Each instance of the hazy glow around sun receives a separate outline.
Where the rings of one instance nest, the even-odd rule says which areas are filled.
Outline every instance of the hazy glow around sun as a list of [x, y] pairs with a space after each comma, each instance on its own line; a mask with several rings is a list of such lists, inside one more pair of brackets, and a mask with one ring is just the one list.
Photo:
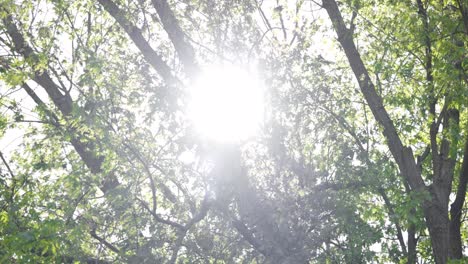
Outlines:
[[222, 65], [223, 66], [214, 66], [207, 68], [199, 75], [190, 91], [191, 98], [188, 109], [188, 115], [193, 122], [196, 129], [200, 134], [212, 140], [224, 142], [235, 142], [246, 139], [255, 134], [258, 129], [263, 118], [263, 113], [264, 105], [262, 83], [256, 75], [238, 67]]

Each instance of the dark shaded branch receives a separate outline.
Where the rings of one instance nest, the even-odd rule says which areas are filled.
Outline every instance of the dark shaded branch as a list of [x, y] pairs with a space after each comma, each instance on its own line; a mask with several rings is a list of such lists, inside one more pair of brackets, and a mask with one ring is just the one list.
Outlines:
[[178, 256], [178, 252], [179, 252], [182, 245], [182, 243], [186, 235], [186, 231], [185, 231], [180, 234], [179, 235], [175, 243], [172, 255], [171, 254], [171, 258], [168, 263], [173, 264], [175, 264], [177, 260]]
[[366, 154], [366, 158], [367, 156], [367, 152], [362, 143], [356, 134], [352, 129], [352, 128], [346, 120], [342, 116], [338, 115], [335, 113], [330, 109], [324, 105], [323, 106], [319, 106], [323, 109], [333, 117], [348, 133], [349, 134], [352, 136], [359, 148], [362, 153]]
[[178, 21], [166, 0], [152, 0], [151, 2], [157, 12], [164, 29], [167, 33], [176, 50], [183, 65], [188, 75], [195, 73], [197, 69], [194, 49], [180, 26]]
[[431, 147], [427, 146], [424, 151], [421, 155], [417, 157], [417, 164], [420, 170], [421, 170], [422, 166], [422, 164], [429, 154], [431, 149], [429, 148]]
[[429, 87], [429, 112], [433, 120], [430, 126], [430, 141], [432, 156], [432, 160], [433, 170], [437, 177], [441, 167], [441, 159], [439, 155], [437, 137], [438, 132], [440, 124], [440, 120], [443, 115], [444, 110], [441, 112], [436, 123], [436, 101], [434, 87], [433, 77], [432, 70], [433, 72], [432, 59], [432, 46], [430, 38], [430, 33], [428, 17], [426, 8], [422, 2], [422, 0], [417, 0], [418, 14], [420, 17], [423, 25], [424, 37], [425, 58], [424, 67], [426, 71], [426, 80]]
[[464, 153], [461, 170], [459, 175], [459, 179], [455, 201], [451, 204], [450, 213], [451, 218], [450, 221], [450, 228], [451, 240], [456, 238], [456, 246], [451, 244], [452, 250], [452, 256], [460, 260], [463, 256], [462, 248], [458, 245], [462, 245], [461, 236], [461, 222], [462, 210], [466, 196], [468, 179], [468, 139], [466, 139], [464, 150]]
[[[416, 224], [414, 223], [410, 223], [407, 232], [408, 255], [408, 259], [407, 263], [409, 264], [413, 264], [417, 263], [417, 246], [418, 240], [416, 237]], [[410, 210], [410, 214], [416, 214], [415, 210], [414, 208]]]
[[208, 195], [205, 195], [205, 197], [203, 201], [202, 202], [199, 212], [193, 216], [191, 220], [189, 221], [185, 227], [186, 230], [188, 230], [195, 224], [199, 222], [204, 218], [205, 218], [210, 208], [211, 204], [209, 200]]
[[157, 222], [169, 225], [175, 228], [183, 231], [185, 228], [184, 226], [176, 222], [174, 222], [170, 220], [164, 219], [158, 215], [155, 211], [151, 210], [146, 202], [142, 200], [137, 198], [145, 209], [150, 213]]
[[6, 167], [9, 173], [13, 180], [15, 177], [15, 176], [10, 167], [4, 156], [2, 152], [0, 150], [0, 157], [2, 161]]
[[210, 203], [208, 197], [208, 195], [205, 195], [205, 197], [203, 201], [199, 212], [183, 227], [184, 229], [180, 231], [179, 235], [176, 241], [171, 259], [169, 261], [170, 264], [175, 264], [178, 256], [178, 253], [182, 245], [182, 243], [190, 228], [195, 224], [202, 220], [207, 214], [210, 207]]
[[268, 30], [271, 31], [272, 29], [271, 23], [269, 21], [267, 17], [263, 11], [263, 10], [260, 5], [259, 6], [257, 1], [255, 1], [257, 5], [257, 9], [259, 12], [261, 16], [261, 17], [265, 24]]
[[356, 23], [355, 25], [355, 20], [358, 14], [357, 10], [355, 9], [353, 9], [352, 14], [351, 21], [350, 19], [350, 24], [349, 29], [350, 27], [350, 33], [353, 34], [354, 34]]
[[[283, 7], [280, 5], [275, 8], [276, 13], [277, 11], [278, 13], [278, 14], [282, 31], [284, 40], [286, 41], [287, 39], [287, 31], [285, 26], [284, 21], [282, 14]], [[278, 4], [278, 1], [277, 2]]]
[[465, 29], [465, 34], [468, 35], [468, 5], [466, 1], [464, 0], [458, 0], [456, 1], [461, 14]]
[[[143, 166], [146, 173], [147, 174], [150, 181], [150, 187], [152, 190], [153, 197], [155, 198], [156, 189], [155, 188], [155, 182], [151, 171], [147, 161], [146, 160], [140, 152], [134, 147], [128, 143], [124, 142], [123, 143], [123, 144], [126, 148], [130, 150], [137, 159]], [[169, 187], [167, 187], [164, 183], [160, 183], [158, 184], [166, 198], [174, 204], [177, 200], [176, 196], [173, 194]], [[159, 166], [155, 165], [152, 166], [155, 166], [161, 173], [166, 174]], [[157, 202], [153, 201], [153, 207], [156, 208], [156, 203]]]
[[264, 247], [258, 239], [253, 236], [253, 234], [248, 228], [242, 221], [237, 219], [233, 219], [232, 223], [234, 227], [243, 237], [245, 239], [252, 245], [254, 249], [255, 249], [265, 256], [269, 256], [269, 251], [266, 249]]
[[11, 204], [13, 204], [14, 199], [16, 192], [16, 180], [15, 176], [10, 167], [2, 152], [0, 150], [0, 155], [1, 159], [6, 167], [11, 177], [12, 184], [11, 187], [11, 193], [9, 199]]
[[175, 264], [177, 260], [178, 254], [179, 251], [182, 245], [182, 243], [189, 230], [192, 226], [200, 221], [206, 216], [209, 209], [209, 204], [207, 196], [206, 195], [204, 200], [205, 201], [203, 201], [199, 212], [183, 227], [184, 229], [180, 231], [179, 235], [176, 241], [171, 259], [169, 261], [170, 264]]
[[152, 48], [148, 42], [144, 37], [140, 29], [138, 28], [125, 17], [125, 13], [111, 0], [97, 0], [104, 8], [117, 22], [124, 30], [130, 38], [140, 51], [145, 59], [161, 76], [168, 84], [178, 84], [180, 83], [174, 75], [172, 74], [171, 69], [158, 53]]
[[161, 218], [155, 211], [151, 210], [146, 202], [142, 200], [137, 198], [137, 199], [142, 205], [155, 219], [158, 222], [169, 225], [177, 229], [179, 229], [179, 231], [184, 232], [188, 231], [192, 226], [200, 221], [206, 216], [208, 211], [210, 207], [210, 203], [206, 195], [205, 198], [202, 203], [199, 212], [193, 216], [185, 226], [176, 222], [175, 222]]
[[[450, 149], [452, 137], [451, 139], [449, 135], [451, 127], [459, 128], [460, 116], [458, 109], [446, 109], [443, 113], [443, 128], [442, 139], [440, 145], [440, 152], [439, 154], [441, 162], [441, 167], [438, 176], [443, 184], [448, 186], [442, 186], [446, 189], [447, 203], [448, 205], [448, 197], [451, 191], [451, 186], [454, 174], [454, 170], [456, 162], [457, 154], [450, 155]], [[447, 102], [444, 106], [448, 105]], [[434, 176], [437, 176], [436, 172]], [[434, 180], [438, 180], [436, 177]]]
[[395, 225], [397, 232], [397, 237], [400, 244], [400, 246], [404, 255], [407, 255], [408, 253], [407, 247], [406, 247], [401, 226], [388, 196], [383, 188], [378, 188], [379, 193], [383, 199], [388, 211], [388, 214], [390, 218]]
[[96, 234], [96, 230], [94, 229], [93, 228], [90, 232], [90, 235], [97, 240], [102, 244], [104, 245], [109, 249], [114, 252], [118, 254], [120, 253], [120, 250], [114, 246], [106, 240], [105, 239], [101, 237]]
[[[54, 103], [65, 116], [70, 114], [72, 109], [72, 100], [69, 94], [62, 94], [59, 86], [55, 84], [49, 75], [45, 72], [37, 72], [34, 77], [34, 80], [42, 86], [44, 87], [47, 93]], [[12, 16], [9, 15], [3, 18], [3, 23], [5, 24], [7, 33], [11, 38], [13, 42], [13, 47], [16, 52], [34, 61], [38, 58], [37, 54], [34, 51], [27, 43], [24, 37], [20, 32], [15, 23]], [[6, 12], [8, 12], [8, 10], [1, 9]]]

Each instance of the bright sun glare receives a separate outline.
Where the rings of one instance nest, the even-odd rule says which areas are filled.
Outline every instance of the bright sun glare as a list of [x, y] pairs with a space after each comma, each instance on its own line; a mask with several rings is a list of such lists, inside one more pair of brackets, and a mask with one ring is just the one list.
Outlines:
[[189, 116], [194, 123], [195, 127], [200, 134], [212, 140], [223, 142], [237, 142], [254, 135], [258, 129], [263, 116], [263, 94], [261, 82], [257, 76], [247, 71], [235, 66], [224, 66], [211, 67], [206, 69], [199, 75], [191, 89], [191, 99], [188, 110]]

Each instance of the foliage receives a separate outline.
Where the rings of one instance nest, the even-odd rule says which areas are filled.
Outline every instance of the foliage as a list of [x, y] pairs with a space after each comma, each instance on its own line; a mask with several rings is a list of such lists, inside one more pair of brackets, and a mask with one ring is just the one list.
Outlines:
[[[169, 1], [53, 0], [27, 1], [0, 0], [0, 73], [1, 83], [0, 110], [1, 164], [0, 169], [0, 263], [365, 263], [441, 263], [432, 228], [428, 222], [430, 203], [441, 198], [435, 190], [438, 180], [437, 160], [453, 163], [443, 212], [448, 224], [460, 224], [461, 251], [467, 248], [466, 206], [462, 199], [460, 210], [454, 214], [449, 210], [466, 194], [465, 147], [467, 136], [467, 5], [462, 1], [396, 1], [350, 0], [338, 2], [338, 7], [350, 36], [340, 36], [339, 26], [329, 13], [334, 0], [315, 1], [195, 0]], [[190, 88], [202, 66], [221, 63], [250, 67], [254, 64], [265, 85], [266, 108], [261, 133], [243, 143], [215, 143], [198, 134], [185, 112], [190, 99]], [[376, 115], [359, 75], [355, 77], [355, 62], [349, 59], [345, 40], [351, 40], [388, 115], [402, 144], [412, 150], [424, 188], [414, 188], [391, 147], [388, 131]], [[20, 138], [13, 150], [3, 146], [19, 133]], [[459, 258], [448, 263], [463, 263], [463, 259], [451, 253], [445, 257]]]

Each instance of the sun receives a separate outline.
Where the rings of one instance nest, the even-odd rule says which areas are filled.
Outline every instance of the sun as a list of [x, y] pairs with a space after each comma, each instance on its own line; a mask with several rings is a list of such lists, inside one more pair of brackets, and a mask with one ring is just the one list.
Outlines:
[[229, 65], [218, 65], [205, 68], [197, 77], [190, 91], [190, 100], [188, 110], [188, 116], [192, 121], [198, 133], [202, 136], [218, 142], [239, 142], [255, 135], [258, 130], [263, 117], [264, 102], [263, 97], [263, 85], [257, 75], [240, 67]]

